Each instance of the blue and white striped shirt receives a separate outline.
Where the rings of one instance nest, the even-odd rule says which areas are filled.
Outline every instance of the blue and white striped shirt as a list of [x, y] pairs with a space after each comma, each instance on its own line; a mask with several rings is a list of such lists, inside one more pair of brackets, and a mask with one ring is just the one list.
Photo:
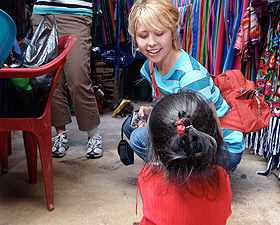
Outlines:
[[92, 0], [37, 0], [33, 8], [33, 14], [69, 14], [82, 15], [86, 15], [92, 17], [93, 15], [93, 7]]
[[[208, 100], [213, 102], [219, 117], [223, 116], [231, 109], [227, 103], [222, 97], [218, 88], [214, 85], [213, 81], [208, 72], [199, 62], [192, 57], [188, 55], [185, 51], [181, 49], [182, 53], [174, 66], [170, 72], [164, 76], [159, 73], [156, 67], [154, 69], [155, 78], [157, 85], [161, 92], [163, 97], [170, 94], [175, 93], [183, 89], [191, 89], [196, 90], [203, 94]], [[243, 151], [245, 147], [244, 142], [243, 133], [239, 131], [235, 131], [222, 128], [224, 135], [224, 140], [226, 143], [229, 151], [235, 153], [239, 153]], [[152, 85], [152, 81], [149, 66], [149, 59], [144, 64], [140, 71], [141, 75]]]

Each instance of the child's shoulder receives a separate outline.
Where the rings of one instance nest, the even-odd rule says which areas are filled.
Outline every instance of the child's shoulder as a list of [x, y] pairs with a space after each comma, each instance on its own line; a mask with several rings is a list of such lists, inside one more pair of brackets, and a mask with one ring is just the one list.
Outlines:
[[148, 164], [144, 166], [143, 166], [140, 171], [139, 174], [139, 179], [144, 179], [142, 180], [151, 179], [152, 177], [154, 178], [158, 176], [158, 175], [162, 176], [163, 172], [159, 170], [161, 169], [155, 164]]
[[146, 176], [153, 172], [155, 170], [155, 166], [157, 165], [151, 164], [146, 164], [148, 165], [144, 165], [141, 169], [139, 173], [139, 175]]

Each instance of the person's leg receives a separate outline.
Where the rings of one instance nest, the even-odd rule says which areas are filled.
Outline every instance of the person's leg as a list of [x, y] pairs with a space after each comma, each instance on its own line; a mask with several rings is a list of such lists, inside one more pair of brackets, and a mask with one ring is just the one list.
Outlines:
[[222, 163], [225, 168], [229, 169], [230, 172], [233, 172], [237, 167], [241, 160], [243, 151], [245, 148], [244, 136], [242, 132], [238, 131], [234, 131], [226, 129], [223, 128], [224, 140], [226, 145], [221, 155], [222, 155], [220, 159], [220, 163]]
[[147, 157], [146, 156], [147, 149], [148, 145], [148, 140], [147, 131], [146, 127], [142, 127], [135, 129], [133, 129], [130, 125], [131, 116], [130, 116], [124, 121], [123, 126], [123, 131], [126, 136], [129, 140], [129, 143], [132, 149], [139, 157], [145, 161]]
[[231, 168], [230, 172], [232, 172], [236, 169], [238, 165], [241, 161], [242, 156], [243, 152], [239, 153], [230, 153], [231, 164]]
[[98, 127], [95, 128], [89, 131], [87, 131], [88, 135], [88, 140], [87, 151], [86, 156], [88, 159], [99, 158], [103, 156], [102, 141]]
[[236, 169], [241, 160], [243, 152], [239, 153], [234, 153], [230, 152], [227, 150], [222, 150], [221, 155], [220, 153], [218, 165], [222, 167], [227, 170], [227, 171], [232, 172]]
[[64, 69], [67, 86], [70, 92], [79, 129], [82, 131], [87, 131], [88, 135], [87, 153], [86, 158], [99, 158], [103, 156], [102, 141], [98, 128], [100, 121], [99, 113], [95, 96], [91, 87], [92, 83], [89, 76], [90, 70], [90, 56], [91, 42], [90, 29], [92, 20], [89, 16], [67, 15], [56, 15], [59, 33], [59, 35], [71, 34], [76, 36], [77, 39], [75, 44], [68, 54], [66, 65]]
[[55, 158], [60, 158], [65, 156], [66, 154], [66, 150], [69, 148], [67, 135], [66, 132], [66, 128], [65, 126], [61, 126], [59, 127], [54, 127], [56, 128], [57, 136], [56, 135], [53, 139], [54, 142], [52, 148], [52, 156]]
[[65, 83], [65, 79], [64, 72], [62, 72], [60, 77], [53, 95], [53, 98], [51, 104], [51, 116], [52, 120], [51, 122], [52, 126], [54, 126], [56, 130], [57, 136], [53, 138], [52, 154], [54, 158], [57, 158], [64, 157], [66, 153], [66, 150], [69, 148], [67, 135], [66, 132], [66, 124], [68, 124], [72, 122], [71, 115], [68, 104], [68, 102], [66, 94], [67, 93]]
[[124, 121], [123, 126], [123, 132], [126, 136], [129, 140], [130, 138], [130, 136], [134, 129], [130, 126], [130, 124], [131, 116], [127, 116], [129, 117]]
[[[55, 126], [57, 131], [59, 131], [61, 127], [65, 127], [68, 124], [72, 122], [71, 119], [71, 115], [68, 104], [67, 95], [67, 91], [65, 75], [64, 70], [63, 70], [61, 74], [54, 92], [51, 105], [51, 110], [52, 126]], [[39, 15], [33, 14], [31, 18], [32, 20], [33, 28], [33, 32], [35, 31], [42, 19], [43, 19], [44, 15]], [[53, 17], [50, 15], [47, 19], [47, 27], [48, 25], [51, 29]], [[58, 34], [59, 36], [59, 32], [58, 30]], [[67, 67], [67, 65], [64, 66]]]
[[[52, 126], [54, 126], [56, 130], [57, 135], [53, 139], [52, 153], [54, 158], [62, 157], [66, 155], [66, 151], [69, 147], [66, 132], [66, 125], [72, 122], [66, 93], [67, 93], [66, 83], [64, 71], [62, 71], [52, 98], [51, 109]], [[37, 15], [33, 14], [32, 17], [33, 31], [35, 31], [42, 19], [43, 19], [44, 15]], [[53, 16], [49, 16], [47, 20], [47, 25], [51, 28]]]
[[130, 136], [130, 142], [129, 142], [132, 149], [139, 157], [145, 161], [147, 160], [148, 139], [147, 131], [147, 127], [140, 127], [134, 130], [133, 131]]
[[75, 114], [80, 131], [89, 131], [99, 126], [100, 120], [99, 113], [95, 96], [93, 91], [91, 87], [92, 83], [89, 76], [90, 70], [90, 54], [92, 42], [91, 40], [90, 29], [92, 22], [92, 18], [87, 16], [73, 15], [64, 15], [60, 14], [56, 16], [57, 24], [58, 26], [59, 36], [70, 34], [75, 35], [77, 39], [75, 44], [67, 55], [67, 61], [65, 67], [64, 66], [65, 77], [67, 84], [73, 103]]

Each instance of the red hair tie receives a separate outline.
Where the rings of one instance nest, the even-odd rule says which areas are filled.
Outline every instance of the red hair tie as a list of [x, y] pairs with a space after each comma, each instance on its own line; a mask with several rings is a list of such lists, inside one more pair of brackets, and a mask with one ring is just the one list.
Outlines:
[[184, 124], [183, 123], [182, 119], [178, 119], [176, 122], [177, 128], [177, 133], [181, 135], [184, 134], [186, 129]]

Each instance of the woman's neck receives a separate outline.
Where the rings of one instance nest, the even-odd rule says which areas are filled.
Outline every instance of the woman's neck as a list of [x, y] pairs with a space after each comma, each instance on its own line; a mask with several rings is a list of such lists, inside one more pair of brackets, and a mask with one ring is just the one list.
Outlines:
[[163, 76], [167, 75], [172, 69], [176, 63], [180, 56], [181, 52], [180, 50], [175, 50], [174, 48], [174, 50], [170, 52], [170, 53], [165, 59], [160, 62], [156, 64], [158, 72]]

